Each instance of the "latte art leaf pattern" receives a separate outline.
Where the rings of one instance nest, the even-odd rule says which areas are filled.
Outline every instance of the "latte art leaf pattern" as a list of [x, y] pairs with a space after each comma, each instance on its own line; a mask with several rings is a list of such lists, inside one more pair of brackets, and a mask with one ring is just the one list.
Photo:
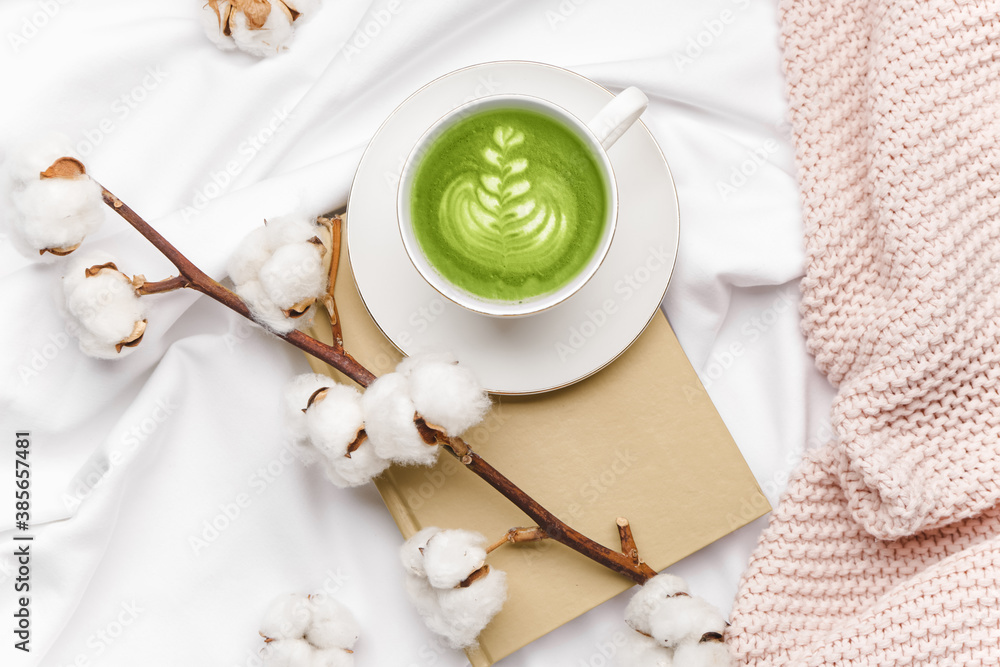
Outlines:
[[487, 300], [520, 302], [554, 292], [580, 274], [594, 255], [604, 235], [609, 207], [609, 192], [604, 174], [589, 146], [572, 130], [555, 118], [529, 109], [498, 107], [467, 116], [444, 130], [427, 150], [412, 179], [410, 206], [413, 232], [427, 261], [442, 278], [467, 293]]
[[574, 199], [572, 190], [561, 177], [550, 170], [542, 168], [533, 169], [527, 158], [518, 155], [518, 149], [525, 141], [524, 133], [507, 126], [497, 126], [492, 135], [492, 145], [484, 147], [479, 171], [463, 173], [448, 185], [441, 200], [439, 213], [443, 229], [456, 243], [469, 249], [470, 261], [480, 264], [482, 268], [497, 270], [505, 280], [512, 281], [533, 271], [545, 272], [548, 263], [557, 263], [573, 237], [567, 233], [569, 222], [564, 207]]

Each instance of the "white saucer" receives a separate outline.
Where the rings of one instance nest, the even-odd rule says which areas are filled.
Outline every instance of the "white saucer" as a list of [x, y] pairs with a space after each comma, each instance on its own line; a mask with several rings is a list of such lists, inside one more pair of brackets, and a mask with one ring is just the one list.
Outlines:
[[561, 388], [595, 373], [619, 356], [634, 341], [653, 317], [666, 291], [676, 257], [679, 229], [679, 213], [675, 187], [668, 167], [658, 145], [644, 125], [636, 122], [608, 152], [619, 186], [619, 217], [613, 245], [600, 269], [580, 291], [565, 302], [545, 312], [521, 318], [494, 318], [473, 313], [445, 299], [424, 281], [406, 256], [396, 222], [396, 192], [403, 162], [420, 135], [443, 114], [469, 100], [498, 93], [516, 93], [544, 97], [587, 120], [612, 98], [612, 93], [588, 79], [564, 69], [532, 62], [504, 61], [476, 65], [444, 75], [415, 92], [392, 113], [372, 139], [359, 165], [347, 206], [347, 240], [351, 266], [364, 304], [384, 335], [405, 354], [448, 350], [473, 369], [489, 392], [503, 394], [531, 394]]

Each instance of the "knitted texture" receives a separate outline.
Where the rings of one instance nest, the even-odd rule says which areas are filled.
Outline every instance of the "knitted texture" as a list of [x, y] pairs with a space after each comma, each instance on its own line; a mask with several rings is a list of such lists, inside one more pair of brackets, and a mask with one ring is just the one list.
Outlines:
[[1000, 509], [991, 508], [982, 515], [906, 538], [890, 541], [877, 540], [852, 517], [838, 474], [844, 465], [831, 447], [812, 452], [797, 472], [763, 536], [743, 578], [727, 637], [744, 665], [821, 667], [826, 665], [887, 667], [972, 665], [994, 667], [1000, 663]]
[[1000, 554], [1000, 410], [1000, 309], [1000, 3], [951, 0], [783, 0], [779, 9], [790, 110], [802, 198], [807, 254], [801, 309], [808, 347], [820, 368], [839, 389], [832, 412], [835, 441], [807, 457], [761, 539], [742, 582], [729, 637], [747, 664], [940, 665], [1000, 665], [1000, 621], [996, 590]]

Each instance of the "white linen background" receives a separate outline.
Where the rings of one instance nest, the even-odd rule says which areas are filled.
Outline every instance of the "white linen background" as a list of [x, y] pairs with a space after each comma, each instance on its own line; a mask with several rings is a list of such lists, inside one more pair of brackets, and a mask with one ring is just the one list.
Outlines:
[[[321, 212], [343, 206], [362, 150], [385, 117], [409, 94], [438, 76], [468, 64], [501, 59], [534, 60], [567, 67], [613, 90], [636, 84], [652, 101], [643, 118], [668, 158], [678, 189], [681, 213], [680, 255], [663, 309], [772, 505], [806, 444], [822, 442], [832, 390], [813, 368], [798, 328], [798, 283], [803, 261], [798, 199], [787, 132], [774, 2], [757, 0], [680, 1], [561, 0], [490, 2], [328, 0], [312, 21], [301, 26], [289, 52], [267, 60], [216, 49], [201, 32], [198, 0], [149, 3], [120, 0], [5, 0], [0, 7], [1, 151], [33, 132], [59, 129], [83, 149], [90, 173], [149, 220], [210, 274], [222, 278], [226, 257], [244, 232], [295, 204]], [[437, 645], [405, 599], [396, 551], [402, 540], [373, 487], [341, 491], [284, 454], [278, 394], [284, 380], [307, 369], [302, 353], [261, 333], [222, 307], [188, 292], [155, 297], [145, 340], [135, 353], [116, 364], [87, 359], [66, 338], [54, 297], [63, 264], [30, 262], [14, 251], [0, 227], [0, 439], [0, 656], [4, 665], [253, 665], [262, 642], [256, 632], [263, 610], [276, 593], [327, 589], [352, 608], [364, 629], [356, 654], [357, 666], [465, 665], [464, 654]], [[503, 666], [603, 665], [622, 623], [627, 592], [500, 662]], [[32, 431], [32, 653], [13, 650], [13, 432]], [[693, 589], [727, 611], [764, 518], [670, 568], [689, 579]], [[124, 271], [157, 279], [171, 274], [171, 267], [123, 222], [111, 215], [86, 246], [112, 251]], [[233, 514], [239, 498], [245, 505], [213, 541], [196, 551], [189, 541], [219, 514]], [[754, 151], [765, 159], [755, 171], [744, 165]], [[235, 165], [232, 183], [218, 175]]]

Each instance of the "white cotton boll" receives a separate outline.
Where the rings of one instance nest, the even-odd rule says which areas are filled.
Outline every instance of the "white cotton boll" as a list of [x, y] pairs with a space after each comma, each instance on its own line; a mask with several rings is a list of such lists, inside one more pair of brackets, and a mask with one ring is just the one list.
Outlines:
[[404, 581], [404, 588], [408, 597], [417, 609], [421, 616], [431, 612], [438, 614], [440, 613], [440, 604], [438, 603], [437, 590], [431, 586], [425, 577], [407, 572]]
[[395, 371], [405, 377], [409, 378], [415, 368], [420, 364], [432, 362], [453, 363], [456, 361], [454, 355], [446, 352], [444, 353], [428, 353], [405, 357], [396, 366]]
[[105, 270], [71, 287], [66, 295], [66, 302], [69, 312], [77, 317], [79, 323], [99, 341], [112, 346], [127, 338], [132, 332], [136, 322], [144, 319], [144, 308], [131, 283], [126, 277], [117, 272]]
[[78, 348], [86, 355], [92, 358], [106, 360], [117, 360], [126, 357], [134, 351], [134, 348], [128, 347], [122, 347], [120, 351], [115, 346], [106, 344], [102, 342], [90, 333], [84, 330], [80, 330], [77, 334], [78, 342]]
[[648, 608], [655, 608], [655, 601], [665, 599], [680, 594], [690, 594], [690, 590], [685, 580], [679, 576], [664, 572], [657, 575], [646, 582], [636, 593], [632, 599], [636, 604]]
[[631, 598], [625, 610], [625, 620], [628, 625], [637, 631], [648, 635], [652, 634], [650, 627], [650, 620], [652, 612], [659, 607], [666, 600], [680, 593], [689, 594], [688, 586], [682, 578], [668, 573], [661, 573], [646, 582]]
[[343, 488], [366, 484], [388, 467], [390, 462], [378, 456], [371, 442], [365, 437], [353, 452], [348, 453], [349, 446], [358, 438], [359, 432], [364, 426], [361, 404], [361, 394], [353, 388], [328, 381], [326, 391], [317, 397], [305, 414], [306, 434], [312, 450], [320, 453], [324, 461], [324, 470], [328, 479], [337, 486]]
[[459, 364], [449, 355], [427, 355], [404, 360], [396, 370], [408, 377], [412, 400], [417, 411], [427, 422], [443, 427], [449, 436], [457, 436], [480, 422], [490, 406], [489, 398], [471, 370]]
[[138, 323], [145, 320], [145, 306], [137, 294], [129, 278], [120, 272], [109, 268], [101, 270], [94, 275], [87, 277], [87, 269], [108, 263], [108, 258], [91, 256], [78, 257], [70, 263], [63, 279], [63, 305], [71, 327], [78, 339], [81, 351], [93, 357], [105, 359], [117, 359], [128, 355], [134, 348], [121, 346], [120, 352], [115, 346], [132, 337]]
[[350, 457], [342, 456], [330, 458], [324, 457], [324, 471], [328, 480], [335, 485], [341, 488], [346, 488], [360, 486], [366, 484], [379, 475], [389, 466], [390, 462], [378, 456], [375, 452], [373, 445], [366, 438], [355, 451], [351, 453]]
[[681, 644], [675, 649], [673, 659], [675, 667], [734, 667], [735, 661], [727, 645], [723, 642], [694, 642]]
[[458, 585], [484, 564], [486, 557], [486, 552], [484, 548], [485, 537], [477, 533], [463, 530], [443, 530], [430, 538], [423, 550], [424, 568], [429, 582], [434, 588], [450, 589]]
[[353, 654], [347, 652], [341, 649], [323, 649], [314, 651], [308, 667], [354, 667], [354, 661]]
[[289, 309], [306, 299], [322, 297], [326, 290], [328, 278], [324, 269], [323, 255], [324, 251], [322, 247], [313, 243], [304, 242], [283, 246], [274, 251], [260, 269], [259, 280], [267, 296], [281, 309]]
[[448, 625], [441, 609], [438, 597], [438, 590], [431, 587], [425, 577], [407, 573], [404, 582], [404, 591], [427, 628], [436, 634], [442, 634], [441, 629], [446, 629]]
[[619, 667], [672, 667], [673, 663], [671, 650], [663, 647], [651, 638], [636, 632], [627, 632], [624, 642], [619, 649], [615, 664]]
[[281, 639], [267, 643], [261, 653], [262, 662], [264, 667], [310, 667], [315, 648], [303, 639]]
[[104, 207], [99, 184], [86, 177], [76, 179], [50, 178], [30, 181], [10, 193], [12, 230], [19, 250], [28, 256], [37, 257], [40, 250], [49, 249], [70, 248], [82, 242], [87, 235], [95, 231], [104, 219]]
[[305, 633], [305, 639], [314, 646], [321, 649], [352, 649], [357, 642], [360, 632], [359, 624], [349, 609], [344, 605], [328, 595], [318, 595], [309, 599], [312, 609], [311, 623]]
[[305, 242], [315, 236], [319, 236], [321, 231], [314, 218], [296, 214], [291, 214], [268, 219], [263, 227], [268, 246], [272, 251], [286, 245]]
[[6, 180], [4, 190], [8, 192], [13, 234], [12, 239], [16, 248], [25, 255], [37, 258], [39, 250], [52, 249], [67, 249], [80, 244], [86, 235], [96, 230], [104, 218], [104, 206], [99, 185], [87, 176], [41, 178], [42, 174], [61, 158], [78, 158], [67, 137], [53, 132], [23, 144], [14, 151], [5, 162]]
[[441, 589], [437, 590], [442, 617], [447, 625], [435, 631], [444, 637], [451, 648], [465, 648], [476, 645], [478, 636], [501, 609], [507, 597], [506, 573], [498, 570], [491, 570], [488, 575], [474, 582], [466, 588]]
[[665, 600], [651, 612], [649, 623], [649, 634], [663, 646], [674, 647], [683, 642], [699, 641], [703, 634], [711, 632], [722, 634], [727, 623], [717, 609], [703, 599], [690, 596], [676, 596]]
[[303, 410], [308, 404], [308, 400], [317, 390], [332, 385], [334, 380], [324, 375], [307, 373], [295, 377], [288, 381], [284, 387], [282, 400], [285, 426], [291, 438], [292, 450], [304, 464], [310, 465], [325, 457], [313, 446], [309, 436], [306, 416]]
[[466, 588], [444, 589], [433, 588], [425, 578], [410, 573], [406, 574], [405, 587], [408, 596], [428, 629], [442, 638], [450, 648], [460, 649], [475, 645], [478, 636], [502, 607], [507, 595], [506, 572], [493, 570], [488, 575], [474, 582]]
[[306, 422], [306, 431], [310, 440], [317, 450], [329, 458], [343, 457], [347, 452], [348, 447], [357, 437], [364, 424], [361, 402], [361, 393], [352, 387], [337, 383], [328, 378], [325, 392], [316, 396], [313, 403], [304, 414]]
[[248, 233], [241, 241], [231, 256], [227, 265], [228, 272], [231, 279], [235, 284], [240, 284], [257, 279], [260, 271], [270, 256], [272, 251], [267, 232], [264, 227], [259, 227]]
[[315, 237], [329, 241], [329, 235], [324, 228], [303, 217], [286, 217], [273, 220], [249, 233], [236, 248], [228, 263], [228, 271], [234, 285], [234, 290], [247, 304], [257, 322], [277, 333], [286, 333], [306, 325], [311, 321], [311, 315], [289, 318], [282, 310], [289, 310], [307, 300], [321, 298], [326, 292], [328, 264], [324, 258], [325, 251], [322, 246], [309, 241]]
[[100, 186], [88, 177], [74, 179], [58, 178], [37, 179], [26, 184], [23, 189], [12, 194], [12, 202], [29, 224], [23, 231], [27, 240], [34, 240], [35, 235], [44, 235], [49, 247], [64, 247], [80, 241], [88, 233], [95, 231], [103, 220], [104, 208]]
[[311, 397], [317, 390], [336, 384], [331, 378], [324, 375], [312, 373], [305, 373], [294, 377], [286, 383], [283, 392], [283, 403], [286, 427], [290, 435], [296, 439], [308, 438], [309, 434], [305, 410]]
[[237, 47], [241, 50], [259, 57], [272, 56], [287, 48], [287, 44], [294, 33], [291, 19], [285, 9], [275, 0], [266, 20], [260, 29], [250, 29], [246, 16], [242, 11], [234, 11], [230, 20], [231, 33]]
[[410, 538], [404, 542], [400, 549], [400, 557], [405, 569], [410, 573], [419, 577], [426, 578], [426, 571], [424, 565], [424, 555], [422, 550], [426, 547], [429, 540], [440, 532], [440, 528], [434, 526], [430, 526], [419, 531]]
[[282, 334], [292, 332], [301, 322], [302, 318], [296, 319], [287, 318], [279, 307], [270, 300], [259, 281], [253, 280], [235, 286], [234, 292], [248, 305], [254, 320], [266, 328], [276, 333]]
[[459, 530], [440, 530], [434, 526], [422, 530], [405, 542], [399, 552], [406, 571], [406, 591], [428, 629], [443, 638], [450, 648], [464, 648], [474, 645], [479, 634], [501, 609], [507, 597], [506, 572], [492, 569], [466, 587], [455, 587], [482, 565], [486, 555], [482, 545], [486, 538], [476, 533]]
[[222, 0], [217, 3], [219, 14], [204, 0], [198, 0], [202, 3], [202, 9], [200, 15], [205, 32], [209, 39], [219, 48], [223, 50], [231, 50], [236, 48], [236, 44], [232, 37], [225, 34], [220, 19], [226, 17], [229, 10], [229, 2]]
[[21, 144], [10, 154], [6, 161], [8, 178], [17, 185], [40, 180], [41, 173], [49, 168], [58, 159], [64, 157], [80, 159], [67, 136], [60, 133], [51, 132], [41, 136], [34, 137], [29, 141]]
[[399, 373], [388, 373], [375, 380], [364, 392], [362, 402], [367, 433], [380, 457], [408, 465], [432, 465], [436, 462], [440, 447], [426, 444], [414, 424], [416, 410], [408, 393], [407, 379]]
[[453, 615], [449, 616], [442, 608], [440, 600], [441, 590], [431, 587], [427, 579], [407, 573], [405, 581], [405, 589], [408, 596], [425, 625], [429, 630], [443, 639], [450, 648], [460, 649], [473, 644], [479, 632], [472, 633], [470, 638], [471, 629], [466, 623], [456, 628]]
[[264, 637], [272, 639], [301, 639], [312, 622], [312, 606], [307, 596], [300, 594], [291, 593], [278, 596], [269, 605], [261, 625], [260, 632]]

